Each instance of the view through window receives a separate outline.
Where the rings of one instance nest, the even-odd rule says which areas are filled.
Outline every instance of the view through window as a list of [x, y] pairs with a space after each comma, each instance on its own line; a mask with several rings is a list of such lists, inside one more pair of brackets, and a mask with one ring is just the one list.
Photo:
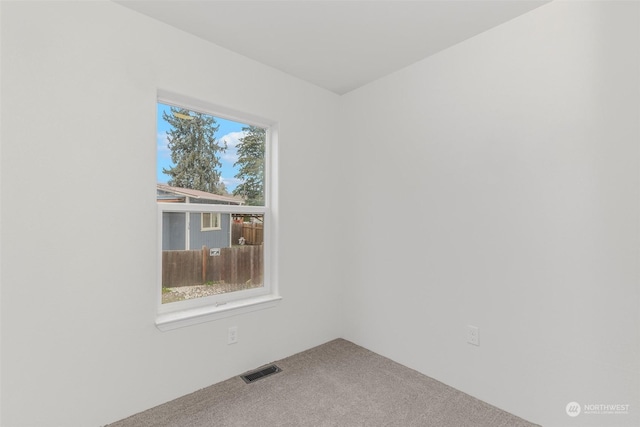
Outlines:
[[159, 208], [159, 232], [161, 243], [161, 301], [163, 305], [197, 299], [205, 299], [216, 304], [261, 292], [265, 287], [265, 231], [268, 214], [265, 202], [265, 177], [267, 129], [226, 119], [186, 108], [159, 102], [157, 121], [157, 200]]

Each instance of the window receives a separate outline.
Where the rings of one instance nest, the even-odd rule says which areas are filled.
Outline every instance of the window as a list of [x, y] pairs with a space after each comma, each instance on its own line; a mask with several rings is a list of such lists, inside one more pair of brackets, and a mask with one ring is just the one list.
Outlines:
[[219, 230], [221, 229], [220, 224], [220, 214], [203, 212], [201, 215], [201, 231], [208, 231]]
[[156, 323], [160, 329], [164, 330], [272, 306], [278, 301], [272, 264], [275, 247], [272, 218], [273, 201], [269, 192], [273, 175], [271, 155], [275, 137], [274, 126], [251, 117], [235, 114], [224, 114], [224, 110], [174, 95], [165, 97], [159, 95], [157, 123], [158, 144], [157, 153], [158, 255], [158, 315]]

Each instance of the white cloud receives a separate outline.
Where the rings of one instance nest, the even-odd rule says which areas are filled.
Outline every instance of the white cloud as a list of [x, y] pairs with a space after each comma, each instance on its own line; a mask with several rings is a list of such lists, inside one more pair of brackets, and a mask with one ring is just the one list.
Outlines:
[[236, 178], [229, 178], [221, 177], [220, 179], [224, 184], [227, 189], [227, 190], [231, 191], [237, 187], [237, 186], [243, 182], [243, 180]]
[[246, 136], [246, 132], [242, 131], [238, 131], [236, 132], [232, 132], [225, 135], [219, 138], [222, 141], [227, 141], [227, 143], [230, 147], [233, 146], [234, 148], [239, 144], [241, 143], [240, 139], [245, 137]]
[[168, 137], [166, 132], [158, 132], [157, 135], [157, 150], [161, 157], [165, 158], [169, 158], [171, 157], [171, 153], [168, 147]]
[[227, 148], [226, 152], [221, 155], [222, 159], [230, 164], [234, 164], [238, 160], [237, 147], [240, 143], [240, 139], [244, 137], [246, 133], [242, 131], [232, 132], [220, 137], [219, 141], [227, 143]]

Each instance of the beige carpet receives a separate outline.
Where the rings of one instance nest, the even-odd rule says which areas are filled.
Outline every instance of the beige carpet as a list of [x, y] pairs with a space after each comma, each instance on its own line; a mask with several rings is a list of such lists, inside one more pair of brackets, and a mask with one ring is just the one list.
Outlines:
[[345, 340], [339, 339], [275, 362], [283, 371], [249, 384], [235, 377], [110, 425], [110, 427], [173, 427], [236, 426], [365, 426], [510, 427], [531, 427], [535, 425]]

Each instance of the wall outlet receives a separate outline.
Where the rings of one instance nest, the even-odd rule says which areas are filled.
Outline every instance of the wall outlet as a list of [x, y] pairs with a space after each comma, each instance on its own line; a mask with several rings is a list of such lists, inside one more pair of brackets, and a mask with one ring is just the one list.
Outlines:
[[238, 328], [237, 326], [233, 326], [228, 328], [228, 344], [233, 344], [237, 343], [238, 339]]
[[474, 345], [479, 346], [479, 328], [475, 326], [468, 325], [467, 328], [467, 342], [470, 344]]

